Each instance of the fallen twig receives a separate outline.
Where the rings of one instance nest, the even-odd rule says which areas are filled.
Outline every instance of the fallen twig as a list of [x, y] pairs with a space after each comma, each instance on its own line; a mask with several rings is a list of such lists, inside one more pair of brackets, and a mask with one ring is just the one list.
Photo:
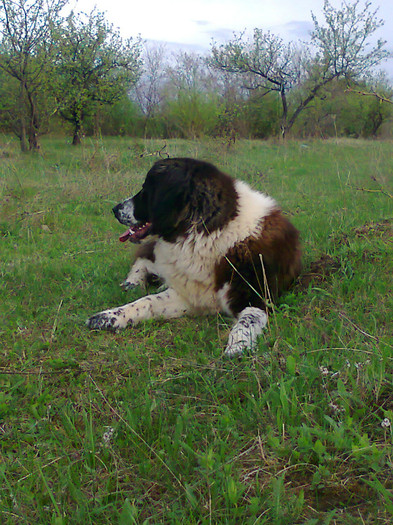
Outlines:
[[169, 158], [170, 156], [167, 152], [163, 151], [167, 148], [167, 144], [165, 143], [163, 147], [160, 149], [153, 152], [144, 151], [138, 155], [136, 156], [139, 158], [143, 158], [153, 156], [157, 156], [161, 158]]

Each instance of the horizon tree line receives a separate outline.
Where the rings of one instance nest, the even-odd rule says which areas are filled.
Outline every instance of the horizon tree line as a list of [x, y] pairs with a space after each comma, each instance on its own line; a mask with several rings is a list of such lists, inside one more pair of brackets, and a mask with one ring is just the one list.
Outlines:
[[[368, 1], [343, 2], [340, 8], [334, 9], [328, 0], [324, 1], [322, 22], [312, 12], [313, 29], [309, 43], [284, 42], [280, 37], [257, 27], [251, 35], [235, 33], [231, 40], [221, 44], [213, 42], [209, 53], [204, 56], [183, 52], [169, 57], [165, 46], [144, 47], [141, 37], [125, 39], [106, 19], [104, 14], [95, 9], [89, 14], [71, 12], [66, 17], [62, 14], [69, 0], [0, 0], [0, 114], [3, 128], [13, 131], [19, 139], [22, 151], [39, 149], [39, 136], [47, 132], [55, 121], [67, 122], [72, 134], [72, 145], [79, 144], [84, 129], [105, 118], [103, 129], [113, 126], [111, 133], [122, 133], [137, 133], [147, 137], [162, 134], [193, 137], [203, 134], [231, 137], [250, 134], [266, 136], [277, 135], [285, 139], [297, 125], [297, 132], [307, 133], [308, 120], [321, 123], [328, 113], [329, 99], [343, 95], [348, 85], [351, 89], [353, 111], [359, 110], [356, 91], [379, 92], [379, 99], [369, 100], [362, 111], [368, 114], [368, 132], [373, 135], [390, 113], [390, 106], [382, 107], [381, 101], [392, 97], [392, 85], [377, 69], [390, 54], [386, 49], [386, 41], [374, 37], [384, 22]], [[330, 121], [336, 126], [332, 111]]]

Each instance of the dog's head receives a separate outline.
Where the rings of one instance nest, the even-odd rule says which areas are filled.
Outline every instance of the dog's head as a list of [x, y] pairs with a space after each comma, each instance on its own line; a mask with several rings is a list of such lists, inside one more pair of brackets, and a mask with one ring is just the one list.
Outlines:
[[148, 173], [140, 192], [134, 196], [120, 203], [113, 208], [113, 212], [120, 223], [129, 227], [126, 233], [119, 238], [122, 242], [129, 240], [133, 242], [138, 242], [149, 235], [158, 235], [164, 238], [172, 238], [184, 231], [185, 225], [187, 203], [189, 199], [190, 179], [190, 172], [194, 161], [190, 159], [174, 159], [161, 160], [155, 163]]
[[157, 235], [168, 241], [172, 241], [189, 230], [192, 226], [200, 232], [210, 232], [221, 227], [237, 213], [236, 194], [233, 181], [229, 176], [222, 173], [215, 166], [203, 161], [187, 158], [173, 158], [161, 160], [155, 163], [148, 173], [140, 192], [133, 197], [124, 201], [113, 208], [114, 214], [121, 224], [128, 226], [127, 232], [119, 238], [122, 242], [129, 240], [137, 243], [149, 235]]

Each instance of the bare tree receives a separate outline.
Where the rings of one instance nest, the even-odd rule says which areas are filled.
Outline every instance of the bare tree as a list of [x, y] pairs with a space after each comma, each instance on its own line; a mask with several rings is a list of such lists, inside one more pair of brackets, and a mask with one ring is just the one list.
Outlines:
[[[243, 35], [237, 36], [228, 43], [222, 45], [212, 44], [210, 66], [221, 70], [244, 75], [245, 83], [250, 82], [249, 89], [259, 89], [266, 93], [273, 91], [278, 92], [282, 102], [281, 132], [284, 138], [299, 115], [317, 95], [321, 89], [336, 78], [344, 77], [359, 80], [390, 55], [384, 48], [386, 42], [379, 39], [374, 47], [370, 43], [370, 39], [383, 24], [383, 20], [377, 18], [377, 10], [370, 11], [371, 3], [367, 1], [362, 9], [358, 0], [351, 4], [343, 3], [340, 9], [335, 9], [325, 0], [323, 9], [324, 23], [320, 24], [313, 13], [314, 30], [311, 35], [311, 46], [296, 47], [293, 43], [285, 44], [281, 38], [256, 28], [252, 40], [245, 40]], [[297, 93], [293, 98], [293, 103], [289, 105], [288, 94], [296, 88]]]
[[46, 98], [44, 93], [53, 64], [51, 55], [53, 50], [51, 35], [52, 28], [59, 23], [60, 12], [69, 0], [1, 0], [0, 7], [0, 68], [17, 81], [18, 98], [17, 111], [15, 119], [18, 123], [16, 131], [20, 141], [22, 151], [39, 149], [38, 137], [42, 124], [42, 116], [39, 105], [39, 98]]
[[166, 49], [163, 44], [158, 46], [145, 46], [143, 56], [144, 70], [134, 90], [133, 96], [144, 116], [144, 133], [146, 136], [148, 124], [157, 116], [161, 104], [165, 97], [164, 90], [164, 85], [166, 81], [166, 68], [168, 67], [166, 57]]
[[214, 128], [217, 115], [221, 101], [217, 88], [216, 78], [208, 68], [204, 59], [196, 53], [180, 52], [173, 56], [173, 61], [166, 71], [167, 81], [165, 88], [167, 107], [167, 112], [172, 123], [183, 136], [193, 138], [200, 136]]
[[279, 94], [282, 105], [282, 129], [284, 134], [287, 129], [288, 105], [288, 91], [301, 79], [302, 67], [302, 56], [298, 49], [291, 43], [287, 44], [279, 37], [269, 32], [265, 32], [260, 29], [255, 29], [251, 40], [244, 40], [244, 34], [236, 35], [232, 41], [220, 46], [213, 44], [210, 65], [223, 71], [231, 73], [242, 74], [244, 78], [244, 86], [251, 90], [259, 89], [265, 95], [273, 91]]

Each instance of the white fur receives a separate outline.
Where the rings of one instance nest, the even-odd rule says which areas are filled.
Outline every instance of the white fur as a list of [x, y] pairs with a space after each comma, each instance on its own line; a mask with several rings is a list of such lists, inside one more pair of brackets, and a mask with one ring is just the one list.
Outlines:
[[123, 202], [124, 205], [122, 209], [118, 212], [120, 221], [123, 224], [134, 224], [135, 222], [134, 211], [134, 205], [133, 200], [134, 199], [130, 198]]
[[153, 274], [156, 272], [154, 263], [149, 260], [142, 258], [138, 258], [132, 267], [130, 271], [125, 280], [121, 285], [123, 289], [127, 290], [134, 287], [139, 286], [145, 286], [147, 281], [148, 274]]
[[167, 319], [180, 317], [185, 314], [188, 310], [187, 304], [179, 297], [174, 290], [165, 290], [163, 292], [143, 297], [133, 302], [113, 309], [109, 309], [99, 313], [92, 317], [86, 322], [91, 329], [105, 329], [114, 331], [138, 324], [139, 323], [150, 319], [161, 318]]
[[225, 354], [230, 357], [242, 354], [245, 349], [254, 349], [256, 345], [258, 336], [261, 334], [267, 323], [267, 313], [260, 309], [253, 307], [247, 307], [240, 314], [237, 321], [230, 332], [227, 346], [225, 350]]

